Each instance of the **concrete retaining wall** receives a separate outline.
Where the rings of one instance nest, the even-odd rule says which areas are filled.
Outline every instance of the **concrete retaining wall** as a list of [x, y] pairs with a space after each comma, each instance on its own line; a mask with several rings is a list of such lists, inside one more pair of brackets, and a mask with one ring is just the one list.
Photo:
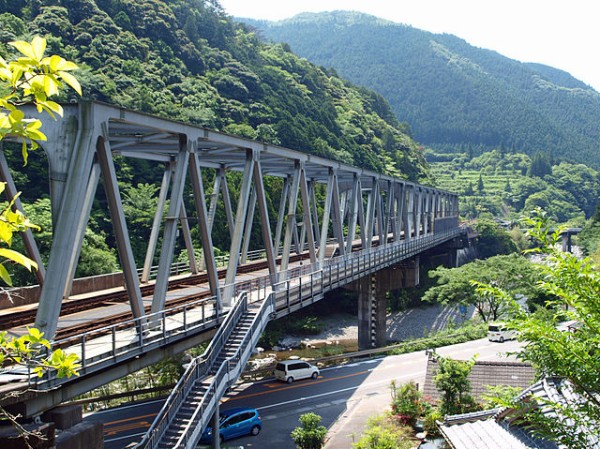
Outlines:
[[[73, 287], [70, 296], [88, 293], [90, 292], [115, 288], [125, 286], [123, 273], [118, 273], [106, 274], [83, 278], [75, 279], [73, 283]], [[25, 305], [38, 304], [41, 288], [38, 284], [34, 286], [10, 289], [0, 292], [0, 309], [3, 309]]]

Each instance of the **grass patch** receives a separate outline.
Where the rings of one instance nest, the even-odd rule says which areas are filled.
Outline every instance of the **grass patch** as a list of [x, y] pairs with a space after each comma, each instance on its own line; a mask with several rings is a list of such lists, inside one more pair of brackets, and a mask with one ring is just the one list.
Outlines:
[[474, 323], [470, 322], [459, 328], [455, 329], [448, 329], [440, 331], [428, 337], [407, 341], [399, 344], [395, 348], [390, 351], [390, 355], [396, 355], [436, 348], [466, 342], [483, 338], [487, 335], [487, 327], [486, 323]]

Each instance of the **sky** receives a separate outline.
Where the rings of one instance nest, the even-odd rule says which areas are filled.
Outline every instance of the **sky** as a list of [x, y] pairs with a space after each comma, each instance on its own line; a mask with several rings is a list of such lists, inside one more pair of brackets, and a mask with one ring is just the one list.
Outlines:
[[222, 6], [228, 14], [233, 16], [277, 21], [291, 17], [302, 12], [318, 12], [339, 10], [358, 11], [434, 33], [450, 33], [465, 40], [471, 45], [495, 51], [505, 56], [519, 61], [540, 63], [564, 70], [600, 92], [600, 4], [596, 5], [596, 0], [462, 0], [219, 0]]

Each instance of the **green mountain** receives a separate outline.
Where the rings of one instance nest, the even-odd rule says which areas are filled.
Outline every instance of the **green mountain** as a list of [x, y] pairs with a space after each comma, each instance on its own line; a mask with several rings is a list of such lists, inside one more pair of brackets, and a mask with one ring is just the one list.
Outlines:
[[49, 51], [75, 61], [84, 69], [76, 74], [82, 82], [85, 96], [130, 108], [316, 154], [378, 171], [423, 181], [429, 180], [426, 165], [417, 144], [407, 135], [384, 99], [366, 88], [359, 88], [293, 54], [287, 45], [264, 43], [247, 27], [232, 20], [214, 0], [0, 0], [0, 54], [8, 58], [10, 52], [9, 41], [30, 38], [34, 33], [49, 36]]
[[288, 43], [294, 52], [321, 66], [334, 68], [337, 73], [355, 83], [372, 89], [387, 99], [400, 120], [407, 123], [415, 139], [439, 152], [466, 152], [476, 155], [500, 146], [511, 152], [521, 152], [531, 155], [543, 151], [553, 161], [567, 160], [585, 163], [596, 168], [600, 167], [600, 93], [563, 71], [543, 65], [517, 62], [492, 51], [474, 47], [458, 37], [446, 34], [435, 34], [360, 13], [338, 12], [316, 14], [307, 13], [279, 22], [270, 22], [239, 19], [257, 28], [264, 37], [272, 41]]

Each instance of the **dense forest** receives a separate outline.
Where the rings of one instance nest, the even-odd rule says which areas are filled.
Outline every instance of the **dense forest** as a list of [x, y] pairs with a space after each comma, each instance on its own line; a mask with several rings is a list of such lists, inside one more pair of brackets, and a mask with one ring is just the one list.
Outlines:
[[413, 180], [427, 181], [428, 176], [421, 152], [396, 119], [388, 104], [382, 97], [367, 89], [354, 87], [342, 79], [294, 55], [287, 45], [262, 43], [253, 32], [226, 15], [217, 0], [0, 0], [0, 54], [8, 56], [7, 42], [37, 34], [48, 36], [49, 50], [76, 62], [84, 69], [77, 73], [84, 89], [84, 96], [167, 117], [308, 152]]
[[502, 219], [507, 225], [516, 224], [522, 215], [526, 215], [538, 207], [546, 211], [550, 220], [555, 223], [562, 223], [578, 227], [582, 225], [595, 214], [600, 194], [600, 174], [595, 170], [582, 164], [563, 162], [557, 163], [548, 159], [544, 153], [539, 152], [531, 156], [521, 153], [509, 153], [501, 147], [474, 157], [467, 153], [453, 154], [436, 153], [431, 150], [426, 151], [426, 156], [431, 162], [432, 172], [441, 188], [455, 190], [459, 195], [461, 216], [466, 219], [473, 219], [482, 217]]
[[[0, 54], [8, 60], [13, 56], [9, 42], [41, 35], [48, 39], [48, 54], [58, 54], [77, 63], [81, 69], [75, 73], [83, 86], [84, 98], [97, 100], [314, 154], [415, 181], [433, 184], [421, 148], [407, 134], [392, 112], [388, 103], [378, 94], [356, 86], [292, 53], [287, 45], [263, 43], [251, 29], [232, 20], [214, 0], [0, 0]], [[136, 262], [142, 266], [163, 169], [147, 162], [117, 158], [120, 189]], [[35, 238], [45, 259], [52, 243], [52, 214], [47, 183], [38, 180], [47, 179], [46, 162], [42, 151], [31, 152], [26, 168], [21, 168], [20, 149], [6, 144], [4, 149], [25, 202], [28, 217], [41, 227]], [[119, 269], [114, 238], [103, 189], [98, 189], [85, 237], [76, 276], [115, 271]], [[220, 207], [213, 238], [217, 254], [229, 248], [229, 233]], [[231, 194], [235, 199], [240, 179], [232, 172], [229, 176]], [[14, 279], [21, 284], [32, 281], [29, 273], [17, 273]], [[273, 205], [279, 199], [270, 198], [270, 216], [277, 216]], [[278, 192], [277, 181], [266, 179], [273, 191]], [[77, 101], [65, 95], [60, 101]], [[207, 173], [207, 185], [211, 185], [211, 173]]]
[[408, 123], [415, 139], [439, 152], [470, 152], [478, 155], [502, 145], [508, 152], [525, 153], [530, 156], [543, 151], [551, 160], [584, 163], [596, 169], [600, 168], [600, 94], [564, 71], [538, 64], [521, 63], [489, 50], [474, 47], [458, 37], [446, 34], [435, 34], [360, 13], [338, 11], [318, 14], [307, 13], [279, 22], [258, 21], [239, 19], [257, 28], [265, 39], [288, 43], [294, 52], [324, 67], [332, 67], [343, 77], [374, 90], [386, 98], [401, 121]]

